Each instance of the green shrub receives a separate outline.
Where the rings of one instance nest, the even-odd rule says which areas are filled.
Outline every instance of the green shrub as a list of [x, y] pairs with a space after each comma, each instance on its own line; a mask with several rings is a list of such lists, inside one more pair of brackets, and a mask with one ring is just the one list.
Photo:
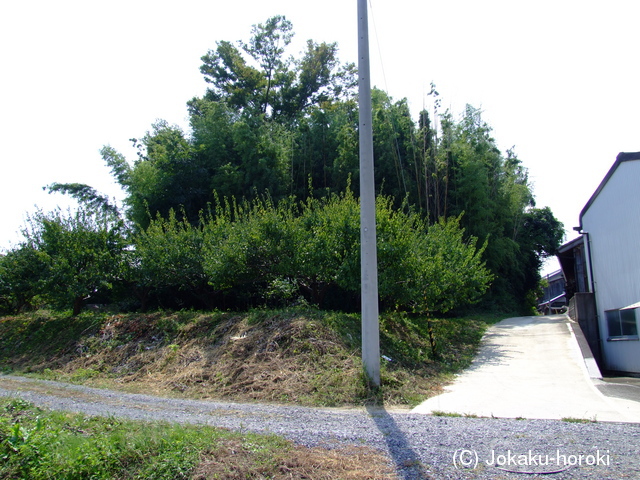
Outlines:
[[[128, 295], [136, 295], [144, 310], [153, 298], [164, 308], [283, 306], [307, 302], [320, 307], [354, 311], [360, 292], [360, 212], [358, 200], [348, 188], [341, 194], [332, 194], [299, 202], [292, 198], [274, 203], [268, 195], [239, 203], [233, 199], [220, 201], [195, 225], [188, 221], [184, 212], [180, 219], [172, 209], [166, 218], [158, 216], [134, 236], [134, 249], [126, 249], [121, 223], [115, 216], [82, 210], [64, 217], [59, 211], [49, 215], [38, 213], [32, 218], [25, 245], [0, 259], [0, 308], [17, 310], [30, 303], [39, 295], [60, 307], [73, 307], [76, 315], [87, 297], [110, 289], [115, 285], [128, 286]], [[392, 309], [446, 312], [456, 307], [477, 301], [486, 290], [492, 277], [481, 258], [487, 243], [479, 247], [474, 237], [466, 238], [458, 217], [440, 221], [431, 226], [405, 205], [400, 209], [394, 208], [392, 198], [379, 196], [376, 205], [379, 293], [383, 309]]]
[[[360, 290], [360, 225], [358, 201], [348, 189], [341, 195], [332, 194], [320, 199], [310, 198], [300, 205], [288, 199], [275, 206], [268, 197], [239, 205], [227, 202], [208, 218], [203, 229], [203, 271], [216, 290], [240, 292], [248, 299], [293, 299], [295, 286], [315, 305], [324, 306], [327, 292], [338, 289], [357, 297]], [[459, 218], [445, 219], [429, 227], [415, 212], [394, 209], [391, 197], [377, 197], [379, 293], [384, 306], [388, 308], [415, 309], [445, 312], [455, 307], [477, 301], [486, 290], [492, 277], [481, 260], [486, 244], [478, 248], [475, 237], [465, 241]]]
[[65, 214], [59, 209], [46, 213], [39, 211], [29, 218], [28, 227], [24, 229], [25, 242], [19, 249], [26, 252], [32, 250], [38, 254], [30, 255], [38, 262], [39, 276], [34, 282], [39, 288], [39, 293], [52, 304], [59, 308], [73, 308], [73, 314], [77, 315], [83, 306], [83, 302], [91, 296], [112, 290], [114, 282], [121, 280], [126, 242], [124, 236], [124, 224], [115, 213], [82, 207], [73, 212], [69, 211]]

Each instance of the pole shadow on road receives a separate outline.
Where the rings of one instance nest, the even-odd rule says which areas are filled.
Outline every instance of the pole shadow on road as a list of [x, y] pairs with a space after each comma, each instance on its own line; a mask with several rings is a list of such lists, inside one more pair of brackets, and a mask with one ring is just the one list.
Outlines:
[[422, 480], [431, 478], [426, 472], [418, 454], [413, 449], [404, 432], [400, 429], [392, 416], [382, 407], [367, 406], [367, 411], [385, 440], [390, 456], [401, 479], [406, 480]]

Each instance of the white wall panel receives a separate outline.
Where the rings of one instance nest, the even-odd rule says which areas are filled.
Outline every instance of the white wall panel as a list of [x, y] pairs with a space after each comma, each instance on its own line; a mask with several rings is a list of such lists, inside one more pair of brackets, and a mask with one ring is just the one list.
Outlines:
[[599, 309], [604, 310], [622, 307], [640, 301], [640, 161], [622, 162], [589, 208], [584, 214], [582, 220], [584, 231], [589, 233], [594, 275]]
[[611, 361], [609, 368], [627, 371], [639, 371], [640, 342], [606, 342], [607, 329], [604, 311], [621, 308], [640, 301], [640, 160], [622, 161], [602, 189], [582, 216], [583, 231], [589, 234], [592, 265], [599, 319], [602, 333], [605, 362]]

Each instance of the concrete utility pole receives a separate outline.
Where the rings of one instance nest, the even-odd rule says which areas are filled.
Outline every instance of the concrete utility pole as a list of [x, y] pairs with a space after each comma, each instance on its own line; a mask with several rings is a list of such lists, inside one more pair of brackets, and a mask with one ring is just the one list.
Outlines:
[[360, 200], [361, 238], [361, 280], [362, 354], [363, 363], [370, 382], [376, 386], [380, 386], [379, 310], [378, 301], [377, 253], [376, 238], [375, 201], [372, 119], [369, 52], [368, 23], [367, 0], [358, 0], [358, 41], [359, 109]]

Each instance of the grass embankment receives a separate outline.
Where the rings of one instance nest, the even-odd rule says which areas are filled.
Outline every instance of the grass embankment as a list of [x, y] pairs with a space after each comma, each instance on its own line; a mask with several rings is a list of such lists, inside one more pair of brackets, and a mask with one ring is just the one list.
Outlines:
[[[383, 360], [382, 387], [373, 392], [364, 380], [360, 358], [360, 321], [359, 316], [306, 310], [277, 311], [255, 311], [243, 314], [190, 312], [113, 315], [102, 313], [85, 313], [77, 317], [43, 311], [0, 319], [0, 369], [5, 373], [23, 374], [84, 384], [184, 397], [281, 402], [320, 406], [349, 406], [367, 404], [410, 405], [439, 392], [455, 373], [469, 364], [486, 327], [499, 318], [453, 319], [432, 319], [438, 354], [432, 355], [425, 319], [396, 315], [381, 316], [381, 353], [391, 360]], [[196, 479], [215, 478], [332, 479], [353, 480], [397, 478], [384, 455], [364, 447], [331, 450], [301, 447], [275, 436], [234, 433], [210, 427], [127, 421], [111, 418], [93, 418], [67, 413], [43, 411], [19, 399], [0, 401], [0, 478], [111, 478]]]
[[497, 317], [441, 319], [431, 319], [438, 348], [433, 356], [425, 319], [398, 314], [383, 315], [380, 319], [382, 365], [382, 387], [373, 391], [364, 379], [360, 355], [360, 317], [356, 315], [312, 310], [291, 309], [276, 311], [258, 310], [246, 313], [200, 312], [185, 311], [172, 313], [128, 314], [84, 313], [77, 317], [43, 311], [0, 319], [0, 364], [4, 373], [33, 374], [41, 377], [90, 385], [185, 397], [287, 403], [315, 406], [349, 406], [371, 404], [411, 406], [439, 392], [454, 374], [469, 364], [487, 326], [496, 321]]
[[211, 427], [125, 421], [114, 418], [90, 417], [74, 414], [44, 411], [18, 399], [0, 401], [0, 479], [115, 479], [213, 479], [244, 480], [249, 478], [292, 479], [350, 479], [354, 480], [396, 478], [383, 456], [369, 448], [357, 447], [332, 450], [301, 447], [275, 436], [235, 433]]

